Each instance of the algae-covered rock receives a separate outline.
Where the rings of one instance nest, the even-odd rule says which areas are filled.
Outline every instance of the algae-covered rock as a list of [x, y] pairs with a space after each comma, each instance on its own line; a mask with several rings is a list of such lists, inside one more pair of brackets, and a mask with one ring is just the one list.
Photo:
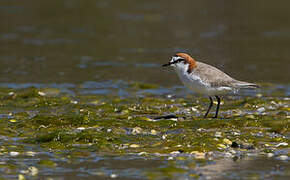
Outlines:
[[[169, 96], [146, 96], [122, 98], [117, 96], [106, 96], [77, 94], [73, 96], [61, 92], [57, 89], [47, 89], [28, 88], [15, 90], [0, 90], [2, 114], [11, 114], [3, 117], [0, 121], [1, 130], [0, 135], [16, 137], [21, 137], [20, 141], [27, 144], [36, 144], [48, 149], [63, 149], [86, 148], [97, 152], [122, 153], [138, 153], [145, 152], [149, 154], [193, 154], [196, 159], [204, 159], [206, 152], [223, 152], [232, 154], [230, 149], [235, 148], [235, 151], [246, 151], [256, 149], [262, 152], [267, 152], [277, 148], [283, 149], [288, 147], [289, 141], [287, 134], [289, 133], [289, 122], [288, 99], [261, 97], [263, 98], [251, 97], [243, 99], [232, 98], [221, 106], [221, 114], [225, 117], [220, 119], [204, 118], [201, 112], [204, 108], [201, 103], [208, 103], [207, 98], [195, 97], [195, 101], [190, 101], [182, 97]], [[157, 86], [134, 83], [127, 87], [135, 90], [157, 88]]]

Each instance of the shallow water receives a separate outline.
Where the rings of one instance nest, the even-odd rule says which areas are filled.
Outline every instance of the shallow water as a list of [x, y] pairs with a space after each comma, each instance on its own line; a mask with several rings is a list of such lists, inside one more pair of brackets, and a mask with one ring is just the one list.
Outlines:
[[[0, 26], [0, 94], [1, 98], [0, 121], [2, 129], [0, 140], [0, 169], [2, 178], [12, 179], [25, 177], [31, 179], [45, 178], [66, 179], [88, 178], [155, 179], [289, 179], [289, 108], [290, 86], [289, 82], [290, 32], [288, 2], [281, 3], [252, 1], [247, 0], [239, 2], [188, 1], [184, 0], [167, 3], [160, 1], [123, 1], [101, 0], [86, 1], [76, 0], [54, 0], [43, 2], [30, 0], [26, 1], [0, 1], [0, 16], [2, 20]], [[172, 70], [160, 68], [162, 64], [167, 62], [173, 54], [180, 51], [188, 52], [196, 59], [216, 66], [239, 80], [259, 83], [264, 87], [257, 91], [244, 91], [239, 94], [225, 97], [221, 111], [221, 122], [211, 120], [203, 121], [202, 116], [208, 103], [207, 98], [190, 92], [183, 87]], [[111, 129], [113, 142], [118, 148], [107, 147], [110, 141], [100, 138], [95, 132], [103, 133], [102, 128]], [[160, 120], [156, 117], [169, 114], [177, 115], [177, 120]], [[206, 141], [192, 147], [186, 146], [199, 140], [193, 136], [201, 134]], [[44, 133], [59, 132], [59, 137], [49, 141]], [[238, 149], [232, 147], [221, 139], [228, 139], [232, 142], [241, 143]], [[83, 126], [89, 138], [89, 142], [77, 133]], [[227, 134], [230, 129], [246, 133], [236, 136]], [[162, 141], [163, 134], [172, 138], [172, 144]], [[135, 148], [129, 145], [143, 143], [145, 148]], [[100, 146], [93, 139], [105, 140], [104, 146]], [[76, 116], [81, 119], [80, 123], [68, 121]], [[190, 138], [188, 143], [182, 139], [183, 132]], [[76, 139], [67, 140], [67, 134], [75, 135]], [[214, 131], [221, 132], [223, 137], [215, 136]], [[93, 117], [81, 114], [85, 112], [92, 113]], [[158, 148], [149, 146], [151, 140]], [[133, 132], [142, 134], [132, 137]], [[48, 123], [41, 119], [52, 120]], [[111, 126], [110, 121], [117, 123]], [[52, 123], [59, 123], [59, 127]], [[85, 111], [77, 113], [81, 109]]]

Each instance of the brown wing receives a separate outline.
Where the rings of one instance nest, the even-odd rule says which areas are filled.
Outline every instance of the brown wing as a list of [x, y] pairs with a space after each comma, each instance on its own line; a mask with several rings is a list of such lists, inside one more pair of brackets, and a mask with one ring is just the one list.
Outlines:
[[200, 78], [205, 82], [209, 83], [212, 87], [227, 86], [229, 87], [233, 85], [233, 83], [239, 82], [220, 70], [214, 67], [201, 62], [197, 62], [197, 64], [196, 68], [193, 69], [194, 72], [199, 74]]

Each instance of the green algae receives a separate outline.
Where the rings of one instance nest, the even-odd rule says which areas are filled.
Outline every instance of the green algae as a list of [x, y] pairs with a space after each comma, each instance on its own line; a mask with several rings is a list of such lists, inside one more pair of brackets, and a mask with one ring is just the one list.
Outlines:
[[[153, 153], [170, 153], [176, 151], [183, 153], [221, 151], [226, 151], [230, 148], [230, 144], [223, 143], [225, 138], [230, 142], [236, 142], [240, 145], [247, 144], [239, 147], [250, 147], [263, 151], [268, 148], [265, 144], [289, 143], [289, 100], [272, 97], [257, 98], [251, 97], [233, 100], [229, 99], [221, 108], [221, 118], [215, 119], [201, 117], [206, 109], [199, 102], [208, 103], [207, 98], [197, 97], [192, 101], [182, 98], [170, 98], [154, 96], [149, 96], [122, 98], [115, 96], [85, 95], [71, 95], [62, 93], [57, 89], [45, 89], [29, 88], [16, 90], [2, 88], [0, 91], [2, 114], [10, 114], [10, 117], [2, 117], [0, 121], [1, 135], [12, 137], [22, 137], [21, 142], [29, 144], [38, 144], [47, 149], [63, 149], [72, 150], [81, 147], [93, 151], [112, 153], [138, 153], [142, 152]], [[154, 86], [136, 84], [132, 84], [129, 88], [139, 89], [158, 88]], [[169, 119], [156, 119], [159, 115], [175, 114], [177, 118]], [[271, 137], [269, 133], [278, 134], [279, 138]], [[262, 112], [256, 111], [260, 107], [265, 107]], [[234, 113], [222, 113], [230, 110]], [[196, 107], [194, 111], [190, 109]]]

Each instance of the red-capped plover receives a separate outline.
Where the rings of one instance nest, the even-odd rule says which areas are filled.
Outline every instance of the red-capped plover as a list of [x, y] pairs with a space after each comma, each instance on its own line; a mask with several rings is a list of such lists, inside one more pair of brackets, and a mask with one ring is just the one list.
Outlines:
[[163, 67], [172, 66], [185, 86], [191, 90], [198, 93], [208, 95], [210, 100], [210, 104], [204, 116], [206, 118], [213, 104], [212, 96], [215, 96], [217, 100], [217, 105], [216, 112], [214, 118], [217, 118], [220, 104], [221, 100], [219, 96], [225, 94], [229, 92], [236, 92], [240, 89], [251, 89], [259, 87], [257, 84], [240, 81], [232, 78], [228, 75], [220, 70], [212, 66], [195, 60], [189, 55], [185, 53], [178, 53], [172, 57], [172, 58], [168, 63], [163, 65]]

